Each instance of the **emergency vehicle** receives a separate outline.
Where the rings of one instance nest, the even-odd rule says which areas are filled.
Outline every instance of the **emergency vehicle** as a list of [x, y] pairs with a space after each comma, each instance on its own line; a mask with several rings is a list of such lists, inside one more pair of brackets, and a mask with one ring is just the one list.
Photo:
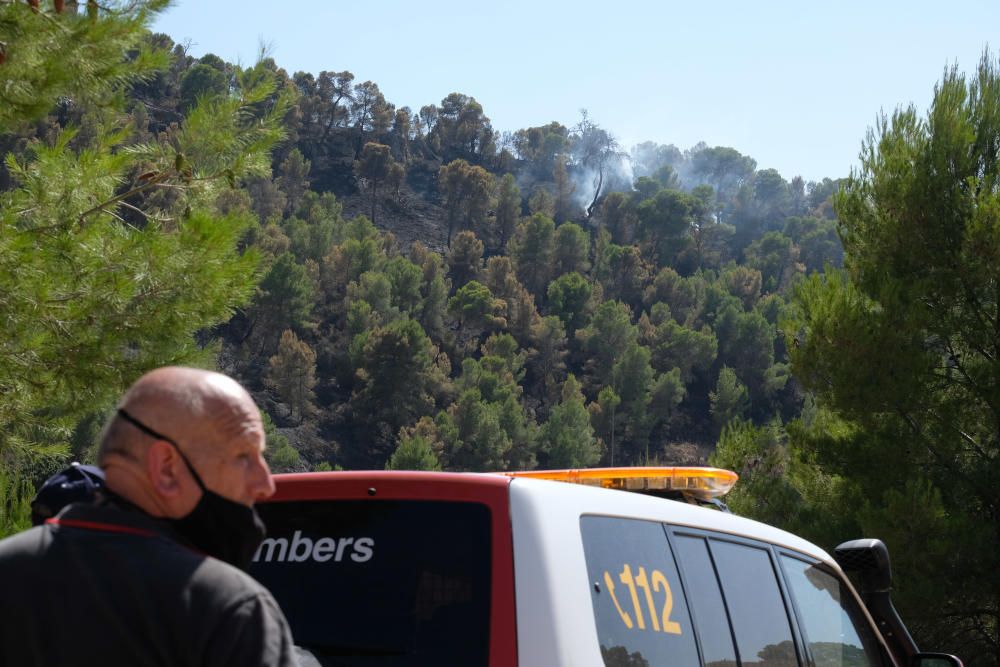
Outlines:
[[[254, 557], [251, 574], [272, 591], [290, 622], [303, 667], [351, 665], [469, 667], [561, 666], [782, 667], [960, 667], [953, 655], [920, 653], [889, 602], [888, 554], [879, 540], [861, 540], [840, 545], [836, 560], [815, 545], [779, 529], [727, 513], [719, 500], [737, 480], [735, 473], [711, 468], [621, 468], [496, 474], [369, 471], [276, 475], [277, 494], [258, 507], [270, 533]], [[844, 569], [858, 572], [860, 596], [845, 576]]]

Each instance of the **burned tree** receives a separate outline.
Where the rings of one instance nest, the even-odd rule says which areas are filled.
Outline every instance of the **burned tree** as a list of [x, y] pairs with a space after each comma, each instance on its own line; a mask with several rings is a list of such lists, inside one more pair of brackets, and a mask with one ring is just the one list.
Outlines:
[[613, 135], [589, 119], [586, 109], [581, 111], [581, 121], [572, 131], [572, 152], [579, 166], [594, 173], [593, 181], [594, 193], [590, 203], [586, 209], [588, 220], [592, 215], [600, 197], [608, 171], [611, 166], [625, 157]]

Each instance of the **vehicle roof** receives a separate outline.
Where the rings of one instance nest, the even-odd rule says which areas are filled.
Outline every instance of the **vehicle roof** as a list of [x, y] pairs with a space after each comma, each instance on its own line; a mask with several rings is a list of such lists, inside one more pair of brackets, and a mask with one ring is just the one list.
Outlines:
[[498, 490], [507, 488], [510, 479], [499, 475], [471, 473], [408, 471], [361, 470], [357, 471], [339, 471], [308, 473], [287, 473], [274, 475], [277, 492], [266, 502], [277, 502], [303, 499], [318, 499], [328, 497], [362, 497], [370, 494], [369, 489], [376, 488], [381, 483], [415, 489], [431, 489], [438, 485], [453, 487], [480, 488]]
[[268, 502], [330, 497], [361, 497], [380, 484], [401, 485], [429, 498], [435, 497], [433, 490], [436, 486], [446, 486], [452, 489], [464, 487], [473, 492], [476, 488], [489, 489], [493, 493], [514, 483], [531, 497], [538, 496], [538, 512], [554, 521], [564, 521], [583, 513], [634, 518], [664, 522], [699, 529], [710, 530], [768, 542], [806, 554], [836, 567], [831, 557], [816, 545], [785, 531], [766, 524], [713, 509], [641, 494], [538, 479], [512, 478], [499, 474], [481, 473], [403, 471], [335, 471], [334, 472], [275, 474], [276, 493]]

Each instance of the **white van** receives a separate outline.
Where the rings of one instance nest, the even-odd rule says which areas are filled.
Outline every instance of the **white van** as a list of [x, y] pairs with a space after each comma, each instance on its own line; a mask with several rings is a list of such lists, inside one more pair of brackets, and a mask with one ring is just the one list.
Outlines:
[[835, 561], [823, 550], [787, 532], [699, 504], [713, 503], [737, 481], [734, 473], [706, 468], [635, 468], [496, 474], [367, 471], [278, 475], [276, 496], [258, 506], [270, 533], [254, 558], [251, 573], [274, 593], [290, 622], [304, 665], [513, 667], [517, 666], [826, 667], [959, 666], [954, 656], [919, 653], [888, 601], [888, 561], [880, 542], [869, 540], [844, 545], [842, 557], [855, 563], [869, 585], [867, 609]]

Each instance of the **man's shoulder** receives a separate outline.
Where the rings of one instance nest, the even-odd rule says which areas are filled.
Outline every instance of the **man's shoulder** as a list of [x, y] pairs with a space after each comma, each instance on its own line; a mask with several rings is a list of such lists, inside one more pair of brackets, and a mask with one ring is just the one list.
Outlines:
[[209, 590], [213, 590], [221, 594], [227, 594], [234, 599], [255, 597], [264, 598], [271, 598], [270, 592], [266, 588], [247, 573], [227, 563], [215, 558], [206, 556], [197, 569], [192, 578], [192, 585], [196, 587], [203, 587]]
[[21, 558], [34, 558], [44, 550], [48, 540], [48, 536], [44, 527], [38, 526], [15, 534], [0, 540], [0, 560], [5, 561]]

